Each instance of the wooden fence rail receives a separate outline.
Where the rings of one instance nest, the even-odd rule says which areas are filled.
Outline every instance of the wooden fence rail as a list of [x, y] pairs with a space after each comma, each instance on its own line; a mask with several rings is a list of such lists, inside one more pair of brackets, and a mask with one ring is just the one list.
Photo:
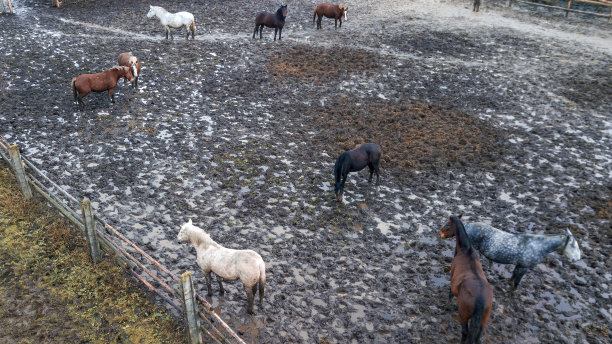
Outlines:
[[[565, 16], [567, 17], [569, 12], [585, 14], [608, 18], [608, 24], [612, 18], [612, 1], [600, 0], [568, 0], [567, 7], [538, 3], [532, 1], [526, 0], [509, 0], [509, 8], [512, 4], [514, 2], [548, 8], [557, 9], [565, 11]], [[594, 5], [602, 6], [611, 8], [609, 14], [580, 10], [571, 8], [572, 3], [586, 3]]]
[[[19, 152], [19, 148], [15, 145], [10, 145], [0, 136], [0, 158], [7, 162], [15, 174], [24, 197], [31, 197], [33, 189], [85, 234], [93, 261], [97, 263], [101, 258], [100, 247], [108, 253], [113, 254], [121, 265], [126, 267], [134, 277], [163, 300], [174, 309], [182, 313], [186, 323], [188, 342], [193, 343], [202, 343], [202, 335], [209, 341], [222, 344], [229, 343], [246, 344], [243, 340], [229, 327], [206, 300], [195, 292], [190, 271], [178, 277], [94, 213], [90, 202], [86, 197], [81, 203], [61, 187], [50, 179], [28, 159]], [[177, 287], [172, 287], [156, 273], [146, 266], [125, 248], [116, 242], [113, 237], [128, 245], [129, 249], [134, 250], [140, 257], [161, 271], [161, 275], [175, 283]], [[139, 269], [151, 278], [158, 287], [149, 282], [134, 269]], [[80, 214], [66, 203], [78, 204], [81, 210]], [[45, 181], [50, 186], [46, 186], [41, 180]], [[26, 168], [33, 173], [27, 173]]]

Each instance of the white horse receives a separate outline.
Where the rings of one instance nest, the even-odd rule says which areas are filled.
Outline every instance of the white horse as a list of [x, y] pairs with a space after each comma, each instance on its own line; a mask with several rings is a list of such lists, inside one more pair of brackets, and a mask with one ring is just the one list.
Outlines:
[[147, 18], [157, 17], [160, 21], [160, 23], [164, 26], [166, 33], [166, 39], [168, 39], [168, 32], [173, 40], [173, 36], [169, 28], [179, 28], [185, 26], [187, 33], [186, 39], [188, 40], [189, 34], [191, 30], [192, 38], [194, 40], [195, 30], [195, 22], [193, 14], [188, 12], [184, 12], [170, 13], [162, 7], [158, 6], [150, 6], [150, 9], [147, 15]]
[[225, 294], [222, 284], [221, 279], [230, 280], [235, 280], [239, 278], [242, 282], [246, 291], [248, 304], [247, 311], [249, 314], [253, 314], [253, 307], [254, 295], [259, 287], [259, 306], [262, 307], [262, 302], [264, 295], [264, 289], [266, 281], [265, 268], [265, 264], [261, 256], [257, 253], [251, 250], [239, 250], [229, 249], [224, 247], [212, 240], [210, 236], [202, 229], [193, 225], [191, 219], [188, 222], [182, 225], [178, 236], [179, 242], [185, 242], [190, 241], [196, 249], [197, 263], [202, 270], [206, 278], [208, 292], [208, 296], [212, 296], [211, 277], [211, 272], [214, 272], [217, 276], [221, 294]]

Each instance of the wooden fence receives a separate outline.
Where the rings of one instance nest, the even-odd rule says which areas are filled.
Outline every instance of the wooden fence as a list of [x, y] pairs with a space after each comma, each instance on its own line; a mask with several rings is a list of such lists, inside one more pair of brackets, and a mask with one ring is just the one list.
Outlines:
[[[220, 344], [231, 343], [246, 344], [219, 316], [208, 301], [195, 292], [191, 272], [186, 272], [178, 277], [101, 218], [94, 214], [90, 201], [86, 197], [80, 202], [50, 179], [27, 158], [21, 154], [18, 145], [10, 145], [0, 136], [0, 157], [6, 161], [15, 175], [24, 198], [29, 199], [33, 197], [32, 188], [84, 233], [87, 240], [93, 262], [97, 262], [102, 258], [101, 249], [116, 257], [118, 262], [128, 270], [130, 274], [162, 299], [184, 317], [189, 343], [200, 343], [204, 340]], [[80, 214], [75, 210], [77, 203], [80, 207]], [[144, 274], [149, 275], [148, 279], [144, 278]], [[177, 287], [171, 287], [174, 282]]]
[[[612, 18], [612, 1], [606, 0], [567, 0], [567, 6], [563, 7], [555, 5], [533, 2], [533, 0], [509, 0], [509, 8], [513, 2], [522, 3], [537, 6], [555, 9], [564, 10], [566, 18], [570, 12], [592, 15], [602, 17], [608, 17], [608, 24]], [[585, 3], [593, 5], [601, 6], [610, 8], [610, 13], [608, 14], [582, 10], [571, 8], [572, 3], [574, 4], [581, 3]]]

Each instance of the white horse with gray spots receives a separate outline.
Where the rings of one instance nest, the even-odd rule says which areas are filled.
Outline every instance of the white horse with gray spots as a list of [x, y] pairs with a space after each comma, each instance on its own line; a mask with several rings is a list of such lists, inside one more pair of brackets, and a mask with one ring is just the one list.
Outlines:
[[191, 219], [188, 222], [182, 225], [178, 236], [179, 242], [185, 242], [190, 241], [196, 249], [197, 263], [202, 270], [206, 278], [208, 292], [208, 296], [212, 296], [211, 277], [211, 271], [217, 275], [221, 295], [225, 294], [222, 284], [222, 279], [229, 280], [233, 280], [240, 279], [244, 286], [247, 296], [248, 305], [247, 310], [248, 314], [253, 314], [253, 308], [254, 296], [259, 287], [259, 305], [261, 308], [264, 295], [264, 289], [266, 281], [265, 264], [261, 256], [257, 253], [251, 250], [238, 250], [225, 248], [211, 239], [211, 238], [203, 229], [193, 225]]
[[160, 21], [160, 23], [164, 26], [166, 34], [166, 39], [168, 39], [168, 33], [173, 40], [173, 35], [169, 28], [179, 28], [185, 26], [187, 33], [186, 39], [187, 41], [189, 36], [190, 30], [192, 35], [192, 40], [194, 39], [195, 33], [195, 22], [193, 14], [189, 12], [184, 12], [171, 13], [166, 10], [160, 6], [150, 6], [150, 10], [147, 14], [147, 18], [157, 17]]
[[465, 223], [464, 227], [472, 244], [477, 250], [491, 261], [503, 264], [514, 264], [516, 265], [509, 283], [513, 284], [513, 290], [517, 288], [520, 281], [525, 273], [530, 269], [534, 267], [548, 254], [554, 251], [557, 251], [568, 257], [571, 262], [575, 262], [581, 259], [581, 253], [578, 243], [572, 233], [567, 228], [565, 234], [555, 235], [531, 234], [514, 234], [503, 231], [483, 223]]

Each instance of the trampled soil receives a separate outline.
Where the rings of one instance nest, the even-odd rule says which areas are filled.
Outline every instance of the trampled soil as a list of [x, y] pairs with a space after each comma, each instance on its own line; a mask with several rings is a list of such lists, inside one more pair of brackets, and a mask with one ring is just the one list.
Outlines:
[[[176, 242], [179, 225], [190, 218], [225, 247], [256, 249], [267, 263], [266, 299], [253, 317], [245, 313], [245, 296], [240, 282], [228, 283], [224, 298], [215, 291], [212, 301], [220, 314], [249, 341], [265, 343], [305, 342], [356, 343], [455, 343], [461, 338], [455, 302], [447, 299], [454, 242], [440, 240], [438, 231], [450, 214], [464, 213], [464, 220], [485, 222], [512, 232], [556, 234], [569, 227], [579, 241], [584, 257], [574, 265], [557, 252], [549, 255], [525, 276], [516, 294], [507, 285], [513, 267], [482, 262], [495, 293], [494, 309], [482, 340], [487, 343], [609, 343], [612, 318], [610, 216], [612, 165], [612, 69], [612, 29], [604, 19], [517, 6], [507, 9], [507, 1], [485, 1], [476, 15], [467, 1], [414, 0], [348, 1], [348, 21], [335, 31], [331, 20], [324, 20], [322, 31], [312, 25], [313, 1], [290, 2], [282, 41], [272, 41], [273, 31], [265, 27], [263, 40], [252, 39], [254, 14], [262, 10], [275, 11], [278, 3], [243, 1], [177, 1], [165, 4], [170, 12], [189, 11], [196, 15], [196, 41], [186, 41], [175, 31], [175, 41], [166, 41], [157, 19], [147, 19], [148, 1], [93, 1], [52, 9], [46, 1], [15, 0], [16, 15], [0, 17], [3, 33], [0, 37], [0, 133], [76, 197], [90, 197], [96, 212], [176, 273], [193, 270], [199, 290], [206, 289], [191, 246]], [[109, 69], [122, 51], [132, 51], [143, 63], [138, 91], [121, 82], [115, 90], [115, 104], [109, 104], [105, 94], [88, 94], [84, 111], [77, 110], [69, 85], [73, 76]], [[350, 174], [343, 204], [333, 201], [332, 170], [337, 154], [367, 140], [382, 144], [384, 155], [380, 189], [368, 184], [366, 171]]]

